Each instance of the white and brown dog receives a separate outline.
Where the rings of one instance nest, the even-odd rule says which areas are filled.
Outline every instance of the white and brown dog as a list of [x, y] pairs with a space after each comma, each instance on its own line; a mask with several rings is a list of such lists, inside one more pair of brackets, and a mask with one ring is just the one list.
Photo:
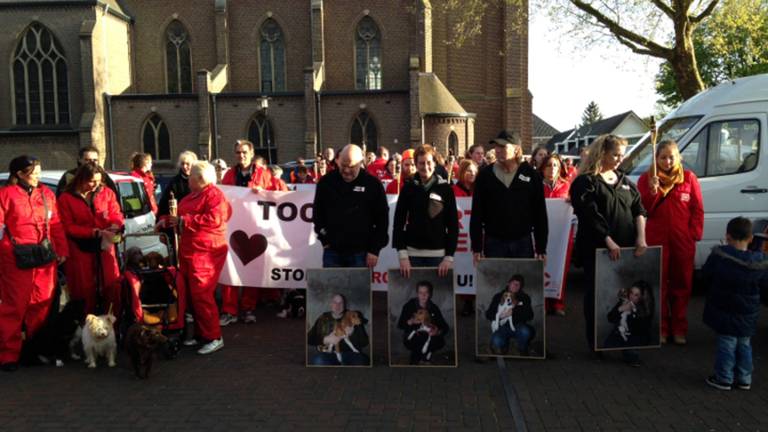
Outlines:
[[431, 334], [436, 326], [431, 323], [431, 319], [429, 311], [426, 309], [418, 309], [411, 318], [418, 322], [419, 326], [416, 330], [412, 330], [407, 339], [410, 340], [419, 332], [423, 332], [427, 334], [427, 339], [421, 350], [422, 354], [427, 354], [427, 359], [432, 356], [430, 351], [429, 353], [429, 348], [431, 341]]
[[111, 314], [97, 316], [89, 313], [86, 318], [82, 334], [82, 340], [85, 357], [85, 361], [89, 368], [95, 368], [97, 359], [102, 356], [107, 358], [109, 367], [116, 367], [116, 354], [117, 348], [115, 334], [113, 327], [116, 320], [115, 316]]
[[514, 333], [515, 329], [511, 315], [501, 318], [506, 312], [513, 310], [516, 305], [514, 294], [506, 290], [501, 296], [494, 320], [491, 323], [492, 331], [495, 332], [504, 325], [508, 324]]

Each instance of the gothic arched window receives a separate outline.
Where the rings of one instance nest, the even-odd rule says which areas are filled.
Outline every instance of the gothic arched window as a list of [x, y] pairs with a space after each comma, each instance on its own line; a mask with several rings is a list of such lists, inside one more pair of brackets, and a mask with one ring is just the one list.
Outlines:
[[171, 159], [171, 153], [169, 132], [166, 125], [160, 116], [156, 114], [152, 114], [145, 122], [143, 126], [142, 135], [143, 152], [152, 155], [153, 160], [162, 160], [166, 161]]
[[260, 30], [260, 66], [261, 88], [261, 92], [270, 92], [285, 91], [285, 46], [283, 33], [280, 27], [274, 19], [269, 19], [265, 21]]
[[361, 111], [356, 117], [352, 125], [350, 136], [350, 142], [361, 146], [365, 152], [375, 152], [377, 149], [377, 129], [374, 121], [370, 116], [367, 111]]
[[192, 70], [189, 37], [189, 33], [180, 21], [174, 20], [168, 26], [165, 33], [166, 76], [168, 93], [188, 93], [192, 92]]
[[378, 27], [372, 18], [366, 16], [360, 20], [356, 28], [355, 43], [356, 85], [356, 89], [375, 90], [381, 89], [382, 73], [381, 40], [381, 35]]
[[254, 153], [265, 158], [268, 164], [272, 164], [277, 163], [277, 147], [274, 138], [274, 131], [270, 120], [263, 113], [259, 113], [250, 122], [248, 130], [248, 138], [254, 145]]

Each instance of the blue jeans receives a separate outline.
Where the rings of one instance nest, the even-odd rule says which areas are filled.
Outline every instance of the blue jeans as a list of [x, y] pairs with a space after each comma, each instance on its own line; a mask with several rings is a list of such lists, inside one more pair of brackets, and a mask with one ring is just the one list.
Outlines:
[[323, 250], [323, 267], [327, 268], [330, 267], [366, 267], [366, 252], [358, 253], [342, 254], [327, 248]]
[[505, 240], [486, 235], [484, 242], [484, 255], [488, 258], [534, 258], [534, 250], [532, 240], [530, 236], [526, 236], [522, 238], [514, 240]]
[[410, 256], [409, 260], [412, 267], [438, 267], [444, 258], [440, 257], [414, 257]]
[[328, 353], [318, 352], [310, 356], [309, 365], [320, 366], [366, 366], [370, 364], [368, 356], [362, 353], [346, 352], [341, 352], [341, 363], [335, 353]]
[[717, 344], [717, 354], [714, 368], [716, 380], [726, 383], [734, 383], [734, 378], [736, 383], [751, 384], [753, 367], [750, 337], [739, 337], [724, 335], [718, 335]]
[[502, 326], [492, 334], [490, 343], [492, 348], [493, 348], [504, 354], [508, 352], [511, 338], [515, 338], [520, 355], [527, 355], [530, 341], [532, 340], [535, 335], [535, 330], [530, 326], [526, 324], [520, 324], [516, 326], [514, 331], [507, 325]]

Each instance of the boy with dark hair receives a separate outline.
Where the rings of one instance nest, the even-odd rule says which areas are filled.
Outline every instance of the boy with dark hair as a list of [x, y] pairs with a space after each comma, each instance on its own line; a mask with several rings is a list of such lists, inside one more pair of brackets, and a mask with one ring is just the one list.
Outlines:
[[749, 251], [748, 246], [752, 238], [752, 224], [750, 220], [742, 217], [737, 217], [728, 222], [726, 237], [727, 245], [714, 247], [703, 268], [706, 279], [710, 281], [709, 292], [703, 316], [704, 322], [717, 333], [717, 352], [714, 369], [714, 374], [706, 379], [706, 383], [715, 389], [730, 390], [735, 385], [738, 389], [750, 390], [753, 367], [752, 358], [751, 338], [755, 333], [760, 307], [760, 291], [768, 286], [768, 262], [762, 252]]

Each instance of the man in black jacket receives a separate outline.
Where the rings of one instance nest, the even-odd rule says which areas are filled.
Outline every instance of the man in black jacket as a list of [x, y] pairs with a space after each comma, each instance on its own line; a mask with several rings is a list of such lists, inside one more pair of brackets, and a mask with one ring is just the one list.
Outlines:
[[[537, 171], [526, 162], [522, 162], [521, 140], [518, 134], [503, 131], [497, 138], [491, 141], [495, 146], [497, 162], [482, 169], [477, 177], [472, 203], [472, 213], [470, 221], [470, 235], [475, 265], [481, 257], [507, 258], [534, 258], [545, 259], [548, 234], [548, 225], [546, 207], [541, 177]], [[534, 246], [531, 240], [531, 233], [536, 241]]]
[[[76, 167], [65, 172], [60, 179], [57, 185], [56, 192], [56, 196], [59, 197], [75, 176], [75, 173], [80, 166], [86, 163], [93, 163], [101, 167], [99, 150], [93, 146], [87, 146], [79, 149], [78, 154], [77, 166]], [[118, 203], [122, 208], [122, 203], [116, 185], [108, 174], [103, 180], [107, 187], [111, 189], [115, 193], [118, 198]]]
[[362, 169], [363, 153], [359, 146], [348, 144], [340, 153], [338, 169], [331, 172], [322, 178], [316, 188], [313, 211], [313, 223], [318, 239], [324, 247], [323, 260], [323, 267], [375, 267], [380, 250], [388, 243], [389, 210], [384, 189], [380, 181]]
[[535, 318], [530, 297], [523, 291], [524, 279], [522, 275], [516, 273], [509, 280], [503, 290], [495, 294], [485, 314], [486, 319], [493, 322], [497, 319], [498, 308], [503, 295], [508, 292], [512, 294], [512, 308], [508, 309], [498, 317], [500, 321], [511, 316], [512, 320], [512, 327], [507, 324], [502, 325], [491, 334], [490, 350], [495, 354], [506, 355], [512, 338], [516, 340], [518, 350], [521, 355], [525, 356], [529, 355], [529, 345], [535, 334], [535, 330], [527, 323]]

